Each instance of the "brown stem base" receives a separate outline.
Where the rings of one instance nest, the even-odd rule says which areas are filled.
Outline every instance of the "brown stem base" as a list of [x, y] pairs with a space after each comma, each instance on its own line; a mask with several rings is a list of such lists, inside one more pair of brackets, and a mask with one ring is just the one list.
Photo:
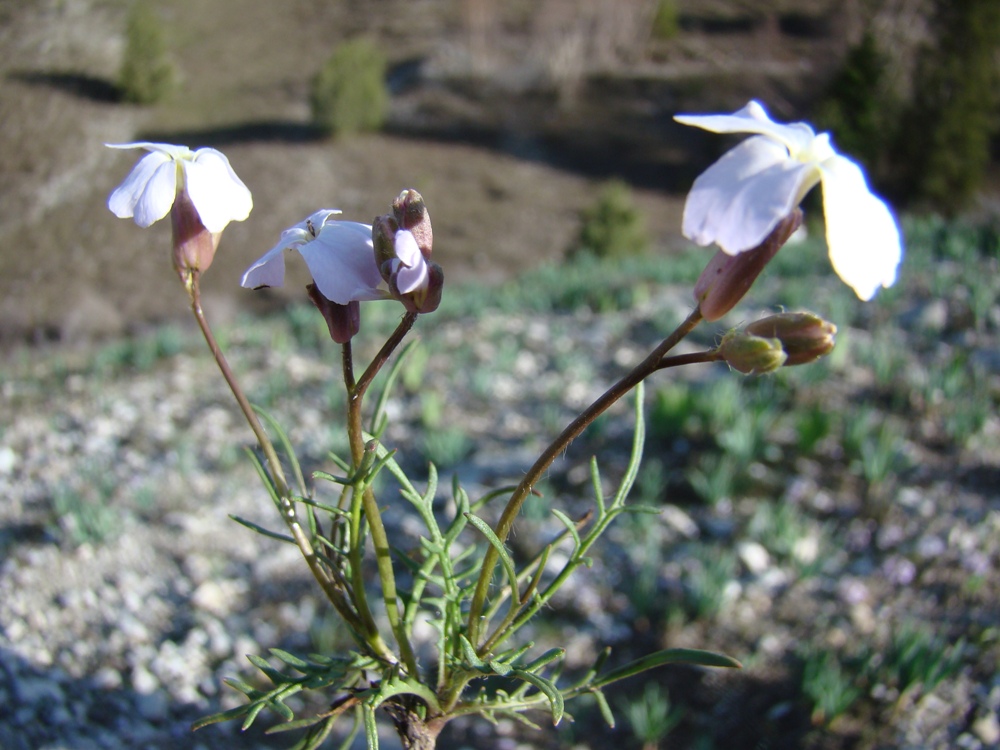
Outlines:
[[446, 722], [441, 718], [424, 721], [411, 705], [402, 703], [390, 702], [382, 705], [386, 712], [390, 717], [400, 738], [404, 750], [435, 750], [438, 737]]

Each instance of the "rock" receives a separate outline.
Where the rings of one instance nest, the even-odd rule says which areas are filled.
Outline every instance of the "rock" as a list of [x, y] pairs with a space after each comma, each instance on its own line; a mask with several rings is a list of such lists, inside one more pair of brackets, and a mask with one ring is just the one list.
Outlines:
[[740, 559], [749, 572], [754, 575], [761, 575], [769, 568], [771, 563], [769, 554], [765, 548], [757, 542], [751, 541], [741, 541], [737, 548], [737, 552]]
[[971, 726], [972, 733], [987, 746], [994, 746], [1000, 743], [1000, 720], [995, 712], [990, 712], [975, 720]]

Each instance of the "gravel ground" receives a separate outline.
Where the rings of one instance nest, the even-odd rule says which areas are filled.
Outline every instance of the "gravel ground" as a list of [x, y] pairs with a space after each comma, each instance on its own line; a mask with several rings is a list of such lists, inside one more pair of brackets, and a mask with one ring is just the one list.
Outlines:
[[[110, 348], [92, 354], [35, 350], [9, 361], [2, 385], [5, 418], [0, 448], [0, 744], [4, 748], [279, 748], [282, 744], [226, 724], [191, 734], [190, 723], [206, 713], [237, 705], [239, 698], [221, 679], [251, 674], [244, 656], [276, 645], [300, 654], [339, 640], [294, 548], [253, 534], [228, 518], [230, 513], [273, 526], [272, 512], [251, 468], [239, 452], [249, 436], [209, 359], [186, 330], [173, 352], [127, 366], [107, 364]], [[678, 747], [694, 746], [707, 726], [736, 740], [732, 747], [833, 747], [990, 748], [1000, 743], [1000, 675], [996, 668], [996, 572], [1000, 564], [1000, 504], [994, 416], [982, 441], [957, 459], [925, 445], [907, 442], [912, 468], [892, 483], [892, 501], [878, 522], [859, 510], [866, 492], [844, 475], [835, 450], [790, 460], [780, 477], [759, 469], [769, 496], [804, 513], [786, 556], [744, 530], [758, 503], [751, 498], [709, 506], [692, 501], [690, 488], [667, 474], [673, 502], [663, 505], [660, 524], [620, 524], [602, 544], [596, 566], [575, 580], [531, 639], [568, 645], [568, 666], [584, 666], [605, 643], [627, 657], [668, 645], [702, 647], [729, 653], [747, 662], [742, 674], [671, 672], [661, 677], [701, 718], [691, 717], [677, 737]], [[470, 491], [516, 478], [551, 433], [686, 313], [687, 289], [663, 289], [628, 312], [484, 316], [467, 320], [419, 321], [436, 348], [388, 407], [393, 423], [386, 442], [400, 447], [400, 461], [419, 476], [422, 457], [418, 428], [429, 419], [426, 391], [438, 389], [450, 423], [460, 425], [476, 448], [453, 467]], [[807, 642], [834, 648], [885, 641], [887, 629], [904, 616], [934, 623], [954, 641], [961, 635], [977, 656], [933, 690], [893, 694], [893, 686], [873, 684], [865, 707], [820, 730], [811, 728], [799, 691], [795, 655]], [[287, 316], [237, 324], [226, 336], [231, 359], [250, 393], [281, 418], [309, 470], [336, 446], [342, 409], [328, 380], [338, 374], [333, 348], [291, 345]], [[620, 473], [629, 444], [630, 410], [623, 404], [591, 436], [577, 441], [549, 477], [549, 502], [572, 514], [587, 509], [588, 456], [599, 452], [607, 477]], [[633, 590], [649, 554], [661, 559], [652, 588], [654, 601], [681, 601], [700, 549], [735, 552], [737, 560], [719, 615], [677, 620], [666, 605], [644, 606]], [[631, 736], [601, 728], [589, 706], [580, 706], [576, 726], [534, 734], [510, 725], [460, 724], [445, 747], [596, 747]], [[515, 553], [527, 553], [560, 528], [541, 506], [511, 540]], [[684, 462], [698, 445], [654, 435], [647, 453], [668, 466]], [[853, 366], [838, 372], [831, 409], [866, 392], [866, 372]], [[389, 532], [411, 538], [418, 530], [387, 498]]]

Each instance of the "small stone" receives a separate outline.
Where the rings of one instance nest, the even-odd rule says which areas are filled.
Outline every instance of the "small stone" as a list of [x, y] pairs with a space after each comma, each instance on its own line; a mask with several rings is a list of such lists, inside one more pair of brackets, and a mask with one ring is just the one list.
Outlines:
[[10, 475], [16, 467], [18, 462], [18, 457], [14, 450], [8, 446], [2, 446], [0, 449], [0, 475]]
[[1000, 720], [995, 712], [990, 712], [975, 720], [972, 724], [971, 728], [973, 733], [987, 746], [992, 746], [1000, 743]]
[[749, 572], [754, 575], [760, 575], [770, 567], [770, 557], [768, 552], [761, 544], [751, 541], [743, 541], [738, 546], [737, 551], [740, 559]]
[[242, 587], [238, 582], [226, 580], [221, 581], [207, 580], [196, 588], [191, 598], [192, 604], [196, 607], [221, 618], [228, 614], [235, 606], [242, 592]]
[[661, 509], [660, 516], [667, 525], [672, 528], [686, 538], [691, 539], [696, 538], [699, 534], [699, 530], [697, 525], [690, 515], [677, 506], [668, 504]]

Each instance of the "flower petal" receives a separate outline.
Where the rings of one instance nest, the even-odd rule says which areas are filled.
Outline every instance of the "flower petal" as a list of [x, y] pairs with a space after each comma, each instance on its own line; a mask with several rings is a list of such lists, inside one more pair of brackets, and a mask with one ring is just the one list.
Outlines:
[[865, 301], [870, 300], [880, 286], [887, 288], [895, 282], [902, 252], [899, 229], [887, 205], [870, 191], [860, 166], [844, 156], [836, 156], [821, 164], [824, 208], [827, 242], [831, 261], [836, 272]]
[[385, 291], [379, 288], [382, 279], [375, 262], [370, 225], [345, 221], [333, 221], [325, 224], [315, 241], [303, 244], [299, 249], [319, 290], [331, 301], [344, 305], [351, 301], [366, 301], [386, 298]]
[[397, 258], [407, 267], [415, 267], [418, 263], [423, 261], [423, 257], [413, 233], [408, 230], [398, 230], [395, 236], [395, 241], [394, 245]]
[[815, 131], [805, 123], [797, 123], [783, 124], [772, 121], [763, 106], [755, 100], [751, 100], [747, 105], [732, 114], [714, 115], [676, 115], [674, 119], [683, 124], [701, 128], [716, 133], [749, 133], [767, 136], [782, 143], [794, 154], [805, 150], [816, 136]]
[[141, 148], [148, 151], [167, 155], [175, 160], [179, 160], [188, 158], [192, 155], [192, 151], [185, 146], [170, 144], [150, 142], [135, 142], [123, 144], [103, 144], [107, 147], [115, 149], [130, 149]]
[[284, 252], [287, 246], [285, 243], [279, 243], [259, 259], [244, 272], [240, 284], [243, 288], [257, 289], [265, 287], [279, 287], [283, 285], [285, 272]]
[[[174, 160], [168, 158], [157, 166], [148, 179], [134, 207], [134, 221], [141, 227], [147, 227], [166, 216], [169, 212], [176, 197], [177, 178], [178, 166]], [[155, 153], [144, 157], [143, 161], [152, 157], [167, 158]]]
[[171, 161], [170, 157], [159, 153], [151, 153], [140, 159], [125, 179], [110, 195], [108, 201], [108, 207], [118, 218], [133, 218], [136, 207], [149, 182], [158, 168], [162, 165]]
[[758, 246], [791, 211], [820, 177], [815, 166], [789, 160], [785, 147], [765, 136], [756, 136], [746, 140], [725, 154], [695, 180], [686, 200], [683, 219], [683, 234], [700, 245], [718, 244], [726, 253], [733, 255]]
[[186, 160], [181, 163], [185, 173], [187, 191], [204, 225], [210, 232], [221, 232], [230, 221], [241, 221], [247, 218], [253, 206], [250, 192], [232, 169], [227, 157], [216, 149], [204, 148], [195, 152], [193, 160]]

